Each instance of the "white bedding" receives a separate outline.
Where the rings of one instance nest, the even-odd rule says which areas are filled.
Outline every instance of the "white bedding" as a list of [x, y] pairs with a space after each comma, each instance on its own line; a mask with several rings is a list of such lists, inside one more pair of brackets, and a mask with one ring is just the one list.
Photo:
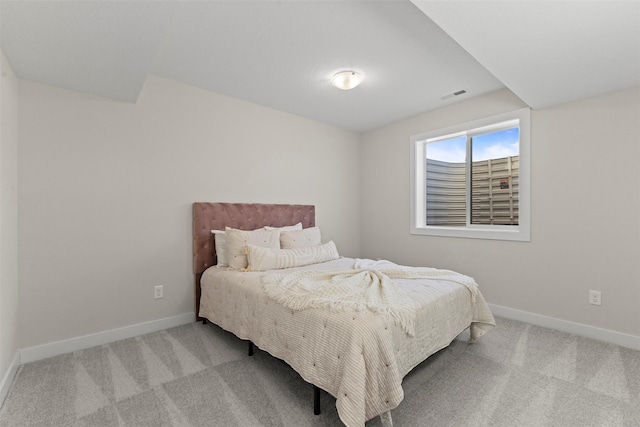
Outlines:
[[[368, 310], [358, 311], [344, 306], [339, 309], [320, 308], [290, 309], [267, 296], [263, 289], [263, 277], [304, 270], [322, 270], [326, 271], [349, 270], [361, 266], [363, 261], [349, 258], [292, 269], [261, 272], [242, 272], [221, 267], [211, 267], [204, 272], [201, 282], [202, 295], [199, 315], [242, 338], [250, 340], [260, 348], [287, 362], [307, 381], [325, 390], [336, 397], [336, 404], [339, 416], [347, 427], [363, 426], [366, 421], [396, 407], [403, 399], [402, 378], [414, 367], [432, 354], [445, 347], [462, 331], [471, 326], [471, 338], [475, 339], [496, 324], [480, 292], [472, 293], [466, 285], [445, 279], [393, 279], [395, 283], [416, 303], [415, 320], [415, 332], [412, 336], [389, 316], [380, 315]], [[392, 268], [400, 266], [387, 262], [375, 262], [376, 268]]]

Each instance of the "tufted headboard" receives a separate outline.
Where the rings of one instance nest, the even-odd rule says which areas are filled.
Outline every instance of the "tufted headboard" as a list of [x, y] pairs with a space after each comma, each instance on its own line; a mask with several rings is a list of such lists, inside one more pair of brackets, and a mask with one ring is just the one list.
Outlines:
[[223, 230], [228, 227], [246, 230], [252, 230], [260, 228], [266, 225], [277, 227], [295, 224], [301, 222], [304, 228], [315, 226], [315, 207], [310, 205], [268, 204], [224, 203], [215, 203], [195, 202], [193, 206], [193, 266], [195, 278], [195, 289], [196, 299], [195, 304], [196, 319], [200, 319], [198, 315], [200, 300], [200, 278], [205, 270], [217, 262], [215, 251], [214, 236], [210, 230]]

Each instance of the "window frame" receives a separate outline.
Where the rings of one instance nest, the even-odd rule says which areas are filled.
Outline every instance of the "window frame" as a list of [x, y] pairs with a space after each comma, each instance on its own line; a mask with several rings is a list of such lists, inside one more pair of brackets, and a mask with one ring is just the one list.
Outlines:
[[[411, 172], [410, 195], [410, 235], [421, 235], [519, 241], [530, 241], [530, 135], [531, 131], [530, 120], [531, 112], [529, 108], [524, 108], [513, 111], [499, 114], [411, 136], [410, 141], [411, 160], [410, 165]], [[476, 135], [480, 132], [485, 133], [494, 129], [499, 129], [510, 122], [518, 121], [519, 131], [519, 174], [518, 225], [491, 225], [469, 224], [470, 207], [467, 207], [467, 226], [432, 226], [426, 225], [426, 153], [425, 149], [428, 139], [432, 142], [459, 135]]]

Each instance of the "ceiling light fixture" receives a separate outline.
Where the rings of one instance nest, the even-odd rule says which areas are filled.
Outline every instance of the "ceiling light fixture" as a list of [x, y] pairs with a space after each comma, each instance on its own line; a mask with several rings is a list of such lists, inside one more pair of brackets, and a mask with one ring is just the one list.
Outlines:
[[343, 71], [337, 73], [332, 77], [330, 81], [332, 85], [340, 89], [345, 90], [353, 89], [361, 83], [363, 79], [362, 75], [354, 71]]

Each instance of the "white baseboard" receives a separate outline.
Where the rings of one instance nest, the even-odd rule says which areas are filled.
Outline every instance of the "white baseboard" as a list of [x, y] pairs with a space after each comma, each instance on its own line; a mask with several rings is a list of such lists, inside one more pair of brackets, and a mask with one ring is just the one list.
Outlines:
[[21, 364], [28, 363], [39, 360], [108, 343], [170, 328], [190, 323], [195, 321], [195, 313], [191, 312], [175, 316], [128, 326], [121, 328], [106, 331], [65, 340], [22, 349], [19, 350]]
[[[7, 390], [20, 364], [28, 363], [46, 358], [105, 344], [193, 322], [196, 315], [192, 312], [170, 317], [79, 337], [32, 347], [19, 350], [13, 362], [0, 383], [0, 398]], [[492, 304], [488, 304], [491, 310], [496, 316], [524, 322], [618, 345], [640, 351], [640, 337], [537, 314]]]
[[11, 363], [5, 373], [0, 382], [0, 406], [1, 408], [10, 389], [13, 380], [15, 376], [20, 365], [20, 355], [17, 351]]
[[491, 304], [488, 305], [495, 316], [516, 320], [577, 335], [637, 350], [640, 350], [640, 336], [636, 336], [573, 322], [505, 307]]

